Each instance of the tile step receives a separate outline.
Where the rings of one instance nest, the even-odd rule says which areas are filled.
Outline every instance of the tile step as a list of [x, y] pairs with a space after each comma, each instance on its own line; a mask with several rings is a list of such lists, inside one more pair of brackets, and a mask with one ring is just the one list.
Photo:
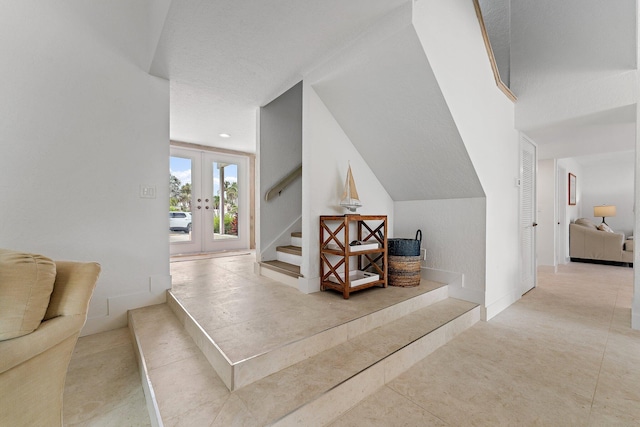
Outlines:
[[420, 286], [433, 286], [430, 290], [398, 303], [393, 304], [363, 316], [326, 329], [301, 339], [296, 339], [240, 361], [231, 362], [223, 352], [198, 324], [171, 292], [167, 293], [167, 303], [178, 317], [218, 374], [230, 390], [238, 389], [307, 358], [368, 331], [400, 318], [412, 312], [448, 298], [448, 285], [431, 282]]
[[[129, 315], [130, 324], [140, 356], [141, 377], [150, 383], [145, 387], [150, 408], [157, 408], [158, 425], [178, 423], [186, 425], [196, 425], [204, 419], [216, 420], [217, 425], [236, 422], [241, 416], [245, 425], [326, 425], [435, 350], [478, 321], [481, 315], [478, 304], [447, 298], [370, 330], [234, 391], [229, 391], [207, 362], [207, 358], [199, 351], [195, 342], [166, 304], [131, 311]], [[182, 404], [177, 403], [178, 396], [186, 397]], [[158, 324], [162, 324], [162, 334], [158, 330]]]

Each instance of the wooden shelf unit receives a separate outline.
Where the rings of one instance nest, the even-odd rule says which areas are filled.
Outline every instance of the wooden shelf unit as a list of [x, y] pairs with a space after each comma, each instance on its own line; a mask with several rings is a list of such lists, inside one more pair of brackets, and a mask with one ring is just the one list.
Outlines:
[[[345, 300], [349, 298], [350, 293], [375, 286], [387, 288], [387, 272], [388, 268], [387, 247], [388, 224], [386, 215], [368, 215], [346, 214], [341, 216], [320, 215], [320, 268], [321, 290], [331, 289], [341, 292]], [[379, 278], [365, 283], [354, 285], [349, 274], [343, 272], [351, 272], [352, 260], [353, 256], [357, 265], [357, 270], [378, 274]], [[358, 246], [350, 246], [349, 243], [353, 240], [364, 242], [377, 243], [379, 247], [365, 250], [358, 250]], [[355, 240], [351, 236], [350, 224], [355, 224], [356, 232]]]

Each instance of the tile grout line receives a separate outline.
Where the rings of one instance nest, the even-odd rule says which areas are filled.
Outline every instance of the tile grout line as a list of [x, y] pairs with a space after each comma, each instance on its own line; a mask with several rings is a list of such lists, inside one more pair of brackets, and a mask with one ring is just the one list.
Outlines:
[[591, 419], [592, 414], [599, 383], [600, 383], [600, 379], [608, 346], [615, 315], [615, 310], [617, 305], [620, 292], [621, 284], [619, 284], [616, 290], [615, 297], [612, 308], [604, 346], [601, 359], [595, 386], [591, 400], [589, 411], [589, 415], [587, 421], [589, 423]]

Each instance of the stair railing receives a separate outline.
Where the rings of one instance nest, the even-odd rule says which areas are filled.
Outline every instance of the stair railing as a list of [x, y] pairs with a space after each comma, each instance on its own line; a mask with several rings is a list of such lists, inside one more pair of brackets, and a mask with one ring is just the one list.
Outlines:
[[302, 164], [301, 164], [292, 171], [269, 190], [265, 195], [265, 201], [268, 201], [272, 199], [281, 194], [282, 191], [299, 177], [302, 175]]

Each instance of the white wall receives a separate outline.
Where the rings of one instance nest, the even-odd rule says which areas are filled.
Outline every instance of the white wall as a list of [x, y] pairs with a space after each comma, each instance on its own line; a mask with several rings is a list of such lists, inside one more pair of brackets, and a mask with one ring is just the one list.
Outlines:
[[627, 236], [632, 235], [635, 220], [634, 211], [634, 178], [635, 168], [633, 151], [614, 155], [604, 155], [585, 164], [579, 159], [582, 164], [581, 184], [582, 188], [581, 197], [583, 215], [598, 224], [602, 222], [602, 217], [593, 217], [593, 206], [605, 204], [617, 206], [616, 216], [605, 220], [608, 225], [617, 232], [624, 232]]
[[536, 185], [537, 195], [537, 210], [536, 221], [538, 225], [536, 231], [536, 243], [537, 265], [556, 266], [556, 249], [555, 234], [557, 229], [556, 222], [556, 204], [557, 200], [556, 195], [556, 163], [555, 159], [546, 159], [544, 160], [539, 160], [537, 166], [537, 181]]
[[568, 192], [565, 201], [567, 208], [567, 216], [566, 220], [569, 222], [573, 222], [577, 219], [586, 215], [583, 213], [582, 194], [584, 187], [582, 180], [584, 176], [582, 172], [582, 166], [573, 158], [568, 158], [564, 159], [558, 159], [557, 162], [558, 166], [562, 166], [567, 172], [567, 176], [564, 178], [568, 181], [568, 174], [570, 173], [576, 176], [576, 205], [568, 205]]
[[426, 258], [422, 266], [436, 269], [460, 273], [464, 275], [462, 288], [454, 291], [456, 297], [482, 304], [484, 303], [485, 279], [486, 203], [485, 198], [470, 198], [466, 199], [454, 199], [423, 201], [396, 202], [394, 206], [394, 237], [413, 238], [419, 228], [423, 234], [422, 246], [426, 251]]
[[[640, 330], [640, 268], [636, 267], [640, 265], [640, 251], [634, 251], [634, 274], [634, 288], [632, 306], [632, 318], [631, 323], [633, 329]], [[640, 110], [636, 105], [636, 146], [634, 160], [635, 170], [640, 172]], [[640, 173], [636, 173], [634, 179], [635, 186], [634, 189], [634, 200], [640, 200]], [[640, 215], [635, 214], [634, 230], [640, 230]]]
[[[564, 239], [564, 246], [565, 250], [564, 259], [569, 259], [569, 239], [568, 224], [583, 216], [582, 209], [582, 192], [583, 188], [582, 179], [583, 175], [581, 165], [572, 158], [565, 159], [557, 159], [557, 167], [565, 170], [566, 174], [563, 178], [566, 182], [561, 187], [566, 188], [567, 192], [558, 193], [558, 203], [564, 204], [565, 208], [565, 214], [564, 218], [557, 218], [561, 223], [566, 225], [564, 236], [559, 237]], [[568, 205], [568, 175], [570, 172], [576, 176], [576, 205]]]
[[[0, 100], [0, 200], [0, 247], [41, 253], [57, 260], [98, 261], [103, 268], [89, 310], [89, 319], [82, 333], [92, 333], [126, 325], [126, 309], [164, 301], [166, 289], [170, 287], [166, 209], [168, 197], [169, 117], [169, 82], [148, 75], [130, 58], [135, 49], [124, 52], [101, 32], [88, 25], [83, 14], [100, 12], [100, 6], [66, 2], [21, 1], [4, 4], [0, 20], [0, 50], [3, 54], [1, 75], [3, 88]], [[111, 4], [109, 20], [118, 24], [111, 31], [129, 34], [129, 43], [147, 45], [147, 25], [130, 18], [147, 15], [138, 13], [141, 5], [123, 1]], [[155, 186], [157, 193], [155, 200], [139, 198], [141, 184]]]
[[434, 0], [421, 0], [414, 3], [414, 25], [453, 117], [456, 123], [486, 195], [486, 262], [484, 318], [489, 319], [519, 298], [518, 190], [515, 181], [519, 174], [518, 136], [514, 128], [514, 107], [512, 102], [497, 88], [472, 2], [458, 0], [445, 2]]
[[290, 241], [290, 236], [281, 234], [300, 218], [302, 211], [302, 179], [298, 179], [292, 183], [275, 198], [267, 202], [264, 198], [268, 191], [302, 163], [302, 81], [277, 98], [260, 109], [259, 124], [260, 131], [258, 149], [259, 190], [257, 207], [259, 205], [259, 239], [257, 247], [260, 251], [260, 260], [275, 259], [275, 246]]
[[303, 200], [302, 209], [303, 253], [309, 255], [304, 257], [301, 269], [307, 283], [304, 290], [308, 292], [319, 290], [319, 215], [341, 215], [347, 212], [339, 204], [343, 191], [349, 161], [363, 207], [358, 209], [358, 214], [388, 215], [388, 228], [393, 231], [393, 202], [385, 190], [310, 84], [304, 81], [303, 94]]

